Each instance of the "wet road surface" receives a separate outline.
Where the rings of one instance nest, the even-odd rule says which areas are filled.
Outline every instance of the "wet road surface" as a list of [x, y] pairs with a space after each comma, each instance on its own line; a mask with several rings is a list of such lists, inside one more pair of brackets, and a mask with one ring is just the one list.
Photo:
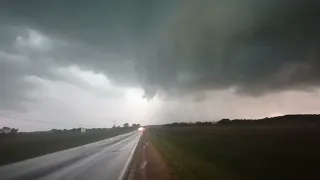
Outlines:
[[54, 153], [31, 159], [15, 163], [0, 167], [0, 180], [32, 180], [36, 179], [51, 180], [88, 180], [86, 179], [95, 180], [120, 180], [123, 176], [136, 146], [141, 136], [141, 132], [134, 132], [111, 138], [101, 141]]

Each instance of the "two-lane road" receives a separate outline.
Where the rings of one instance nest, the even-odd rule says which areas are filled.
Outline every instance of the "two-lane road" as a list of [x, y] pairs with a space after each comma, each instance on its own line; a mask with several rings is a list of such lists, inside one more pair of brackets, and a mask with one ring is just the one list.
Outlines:
[[58, 152], [16, 163], [0, 167], [0, 179], [3, 180], [11, 179], [20, 180], [36, 179], [51, 180], [118, 180], [122, 178], [124, 174], [136, 146], [141, 136], [141, 132], [134, 132], [86, 145]]

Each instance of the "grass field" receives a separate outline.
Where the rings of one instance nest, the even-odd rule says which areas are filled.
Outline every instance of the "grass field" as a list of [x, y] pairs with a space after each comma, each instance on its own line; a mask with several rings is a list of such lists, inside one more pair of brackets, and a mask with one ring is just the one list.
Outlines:
[[19, 133], [15, 135], [11, 136], [1, 137], [0, 142], [0, 165], [12, 163], [18, 161], [27, 159], [62, 150], [82, 145], [101, 140], [115, 136], [133, 131], [133, 129], [129, 128], [119, 128], [115, 129], [111, 129], [81, 133], [79, 132], [69, 132], [53, 133], [49, 132], [29, 133]]
[[310, 127], [299, 128], [271, 127], [235, 127], [223, 127], [210, 126], [206, 127], [173, 127], [151, 128], [148, 131], [150, 137], [153, 142], [165, 159], [177, 174], [180, 179], [188, 179], [207, 180], [216, 179], [225, 180], [229, 179], [240, 180], [261, 180], [308, 179], [320, 179], [319, 167], [320, 157], [320, 128]]

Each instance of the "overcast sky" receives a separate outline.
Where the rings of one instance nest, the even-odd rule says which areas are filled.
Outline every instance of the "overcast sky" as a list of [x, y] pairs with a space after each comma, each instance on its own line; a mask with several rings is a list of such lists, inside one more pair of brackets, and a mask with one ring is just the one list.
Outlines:
[[92, 127], [111, 127], [115, 121], [118, 126], [124, 123], [159, 124], [180, 121], [218, 120], [222, 118], [256, 118], [294, 113], [320, 113], [320, 60], [320, 3], [313, 0], [192, 0], [181, 1], [177, 0], [90, 0], [1, 0], [0, 5], [0, 126], [16, 127], [23, 131], [47, 130], [55, 128]]

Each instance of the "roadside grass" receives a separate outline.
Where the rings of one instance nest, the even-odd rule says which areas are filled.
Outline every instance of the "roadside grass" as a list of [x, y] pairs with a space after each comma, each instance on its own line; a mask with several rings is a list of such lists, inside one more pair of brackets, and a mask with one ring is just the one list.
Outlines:
[[28, 159], [39, 156], [58, 151], [67, 149], [94, 142], [109, 138], [126, 133], [133, 131], [131, 129], [120, 128], [122, 129], [109, 129], [101, 131], [80, 133], [81, 132], [69, 132], [53, 133], [49, 132], [29, 133], [19, 133], [11, 136], [1, 137], [0, 142], [0, 165], [3, 165], [23, 160]]
[[181, 179], [185, 180], [204, 179], [211, 179], [220, 178], [220, 173], [217, 168], [216, 168], [211, 164], [204, 161], [189, 153], [178, 148], [175, 144], [171, 142], [166, 140], [168, 138], [159, 136], [152, 134], [151, 139], [152, 141], [168, 163], [175, 172], [175, 176]]
[[239, 180], [243, 179], [248, 180], [265, 180], [270, 179], [274, 180], [293, 179], [320, 179], [319, 169], [320, 155], [320, 133], [319, 128], [304, 127], [304, 128], [297, 127], [293, 128], [279, 127], [222, 127], [210, 126], [208, 127], [172, 127], [152, 128], [148, 130], [152, 141], [169, 164], [177, 174], [180, 179], [187, 180], [235, 179]]

